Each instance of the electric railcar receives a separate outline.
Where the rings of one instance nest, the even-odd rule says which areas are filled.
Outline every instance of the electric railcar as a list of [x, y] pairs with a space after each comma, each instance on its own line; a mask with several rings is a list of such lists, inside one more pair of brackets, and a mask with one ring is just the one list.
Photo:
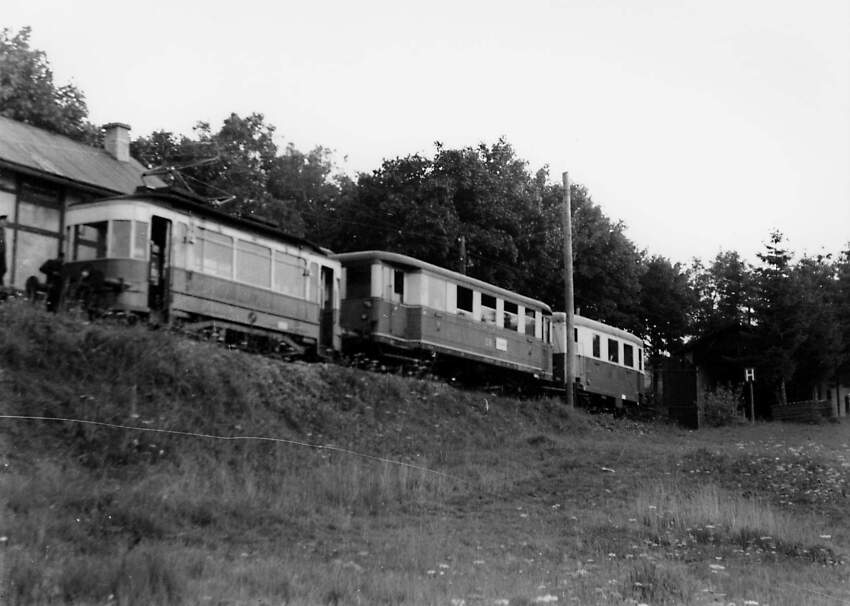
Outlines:
[[379, 251], [364, 251], [333, 255], [344, 267], [340, 321], [344, 347], [357, 349], [366, 345], [381, 346], [383, 350], [403, 355], [432, 355], [452, 359], [457, 371], [479, 372], [487, 368], [525, 375], [544, 381], [552, 380], [552, 347], [550, 343], [551, 309], [544, 303], [470, 277], [401, 254]]
[[133, 194], [72, 205], [66, 212], [66, 274], [72, 285], [85, 274], [102, 276], [104, 283], [113, 285], [102, 304], [104, 308], [152, 317], [198, 331], [213, 331], [223, 340], [254, 338], [273, 339], [285, 351], [301, 354], [336, 352], [339, 348], [338, 308], [340, 264], [317, 245], [289, 235], [268, 224], [223, 213], [193, 197], [169, 190], [140, 190]]

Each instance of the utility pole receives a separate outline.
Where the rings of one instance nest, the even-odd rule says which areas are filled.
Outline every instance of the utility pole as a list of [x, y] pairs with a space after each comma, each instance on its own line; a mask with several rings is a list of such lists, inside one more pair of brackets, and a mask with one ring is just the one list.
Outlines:
[[574, 325], [573, 261], [572, 248], [571, 203], [568, 171], [562, 173], [564, 193], [563, 195], [564, 269], [566, 327], [565, 325], [566, 338], [565, 361], [566, 366], [564, 376], [567, 406], [572, 409], [575, 405], [574, 398], [575, 381], [573, 361], [575, 356]]

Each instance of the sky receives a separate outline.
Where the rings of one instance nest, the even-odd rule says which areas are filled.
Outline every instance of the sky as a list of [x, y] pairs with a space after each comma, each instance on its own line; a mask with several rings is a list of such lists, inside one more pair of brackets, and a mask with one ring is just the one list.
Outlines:
[[584, 186], [609, 218], [625, 222], [627, 235], [640, 249], [685, 263], [695, 257], [710, 261], [720, 250], [736, 250], [753, 262], [774, 229], [783, 232], [790, 248], [800, 254], [838, 253], [850, 244], [850, 3], [845, 0], [571, 0], [483, 1], [325, 0], [293, 2], [151, 0], [147, 2], [3, 0], [1, 27], [32, 26], [31, 46], [47, 52], [57, 84], [73, 83], [85, 93], [92, 123], [128, 122], [135, 137], [159, 130], [190, 134], [194, 123], [204, 120], [216, 127], [231, 113], [261, 112], [277, 129], [279, 146], [290, 142], [303, 152], [319, 144], [332, 149], [340, 168], [351, 174], [378, 169], [383, 159], [419, 153], [432, 157], [436, 140], [451, 148], [492, 143], [503, 135], [533, 171], [548, 164], [551, 181], [560, 182], [563, 171]]

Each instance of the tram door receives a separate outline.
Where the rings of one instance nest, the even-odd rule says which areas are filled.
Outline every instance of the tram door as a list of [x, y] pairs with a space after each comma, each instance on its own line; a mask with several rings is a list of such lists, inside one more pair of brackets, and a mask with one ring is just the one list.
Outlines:
[[332, 268], [322, 266], [320, 274], [321, 284], [321, 301], [319, 335], [319, 339], [320, 349], [324, 351], [332, 350], [334, 345], [334, 273]]
[[152, 314], [158, 314], [163, 321], [167, 319], [170, 265], [170, 259], [171, 221], [158, 216], [152, 216], [149, 248], [148, 295], [148, 306]]

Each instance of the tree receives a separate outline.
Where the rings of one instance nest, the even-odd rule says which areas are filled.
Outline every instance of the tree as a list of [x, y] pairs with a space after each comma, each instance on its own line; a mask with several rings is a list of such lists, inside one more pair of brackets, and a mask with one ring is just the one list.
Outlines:
[[736, 251], [721, 251], [706, 269], [699, 260], [695, 260], [689, 272], [690, 283], [695, 295], [692, 323], [695, 334], [701, 336], [720, 329], [735, 326], [746, 326], [752, 323], [754, 291], [755, 286], [751, 268]]
[[813, 386], [835, 377], [841, 364], [841, 358], [843, 341], [841, 330], [835, 330], [840, 326], [839, 317], [840, 298], [837, 293], [839, 285], [836, 279], [836, 268], [831, 262], [829, 256], [818, 255], [817, 257], [803, 257], [794, 268], [792, 275], [793, 283], [798, 295], [803, 325], [803, 335], [799, 346], [795, 354], [796, 362], [794, 382], [800, 396], [811, 393]]
[[763, 265], [756, 270], [757, 286], [757, 298], [755, 304], [755, 315], [760, 354], [759, 366], [766, 377], [767, 382], [773, 386], [779, 404], [787, 403], [787, 384], [795, 374], [798, 350], [804, 339], [805, 319], [800, 290], [794, 283], [791, 263], [793, 253], [784, 248], [783, 235], [779, 232], [772, 232], [763, 252], [757, 255]]
[[644, 270], [640, 278], [640, 299], [641, 319], [643, 327], [642, 333], [647, 341], [647, 354], [652, 359], [657, 360], [666, 352], [671, 351], [682, 344], [684, 337], [688, 334], [690, 314], [695, 302], [695, 294], [688, 281], [688, 276], [679, 263], [674, 264], [662, 256], [653, 256], [644, 262]]
[[84, 94], [75, 86], [71, 84], [56, 86], [50, 64], [44, 52], [30, 47], [31, 28], [25, 27], [15, 34], [8, 27], [0, 31], [0, 115], [79, 140], [90, 143], [95, 142], [100, 137], [99, 129], [87, 121], [88, 111]]

